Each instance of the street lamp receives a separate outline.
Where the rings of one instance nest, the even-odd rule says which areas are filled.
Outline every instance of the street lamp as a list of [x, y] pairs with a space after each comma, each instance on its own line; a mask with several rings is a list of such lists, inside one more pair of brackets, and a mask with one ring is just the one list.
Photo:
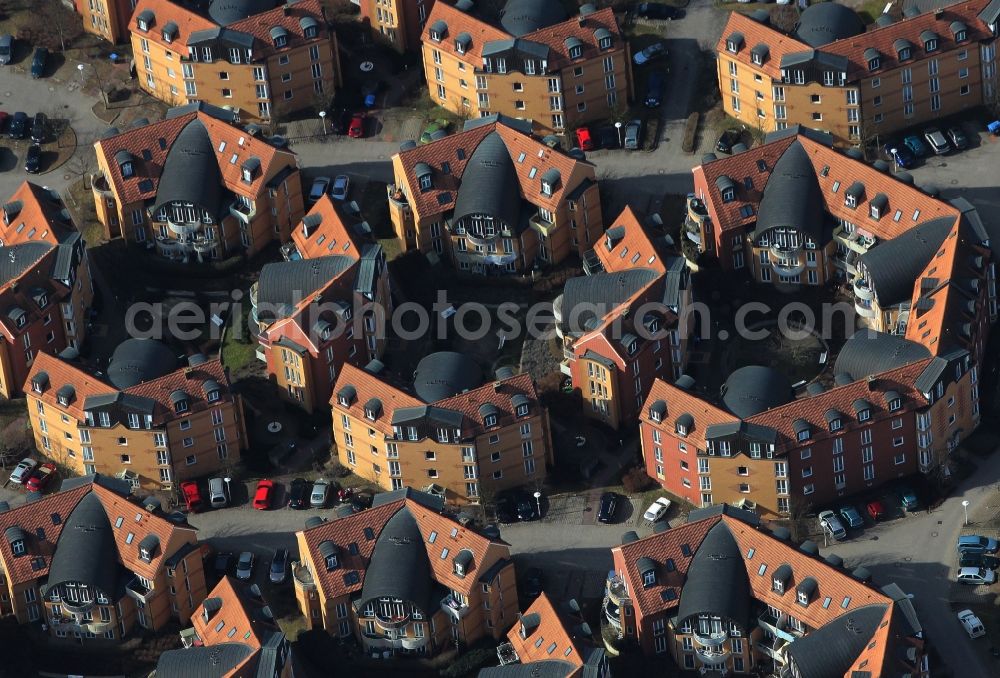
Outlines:
[[325, 136], [327, 134], [327, 130], [325, 120], [327, 113], [324, 109], [319, 112], [319, 117], [320, 117], [323, 123], [323, 132]]
[[[99, 69], [95, 66], [93, 71], [98, 82], [99, 88], [106, 108], [108, 105], [107, 93], [105, 91], [103, 83], [100, 76]], [[84, 77], [85, 64], [81, 63], [77, 67], [79, 72], [81, 73], [81, 81]]]
[[536, 490], [533, 495], [536, 500], [536, 503], [538, 511], [539, 519], [541, 519], [541, 515], [542, 513], [541, 509], [540, 500], [542, 496], [541, 492]]
[[968, 500], [963, 500], [961, 503], [965, 512], [965, 524], [967, 527], [969, 523], [968, 512], [968, 507], [970, 503]]
[[228, 476], [223, 479], [226, 485], [226, 493], [229, 498], [229, 501], [232, 502], [232, 497], [230, 487], [230, 483], [232, 478]]
[[620, 148], [622, 145], [622, 138], [621, 134], [622, 122], [617, 120], [614, 124], [617, 131], [619, 144]]

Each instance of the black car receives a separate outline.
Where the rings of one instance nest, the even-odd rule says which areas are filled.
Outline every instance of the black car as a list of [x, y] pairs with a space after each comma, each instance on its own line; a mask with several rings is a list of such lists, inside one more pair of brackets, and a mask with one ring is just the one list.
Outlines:
[[959, 567], [967, 567], [984, 568], [992, 570], [996, 570], [1000, 565], [1000, 558], [993, 556], [980, 553], [961, 553], [960, 558]]
[[27, 113], [21, 112], [16, 112], [12, 117], [9, 130], [9, 137], [12, 139], [23, 139], [27, 136], [28, 118]]
[[308, 501], [310, 488], [310, 484], [305, 480], [301, 478], [296, 478], [290, 483], [289, 494], [288, 507], [294, 509], [305, 509]]
[[741, 134], [739, 130], [735, 129], [726, 129], [719, 138], [716, 145], [716, 150], [723, 153], [731, 153], [733, 146], [741, 141]]
[[514, 508], [514, 502], [509, 496], [501, 495], [496, 498], [495, 503], [495, 514], [497, 522], [504, 524], [516, 522], [517, 518]]
[[46, 137], [46, 122], [44, 113], [39, 112], [34, 116], [31, 127], [31, 140], [37, 144], [40, 144], [44, 142]]
[[231, 573], [234, 562], [234, 555], [229, 552], [220, 552], [216, 554], [213, 569], [216, 576], [220, 578]]
[[659, 70], [655, 70], [649, 73], [644, 101], [646, 108], [656, 108], [661, 105], [665, 83], [665, 75], [663, 71]]
[[353, 508], [354, 512], [359, 512], [371, 507], [373, 499], [372, 495], [365, 493], [357, 493], [352, 495], [349, 501]]
[[31, 144], [28, 149], [24, 168], [27, 173], [38, 173], [40, 170], [41, 147], [37, 144]]
[[525, 598], [532, 599], [537, 598], [543, 592], [545, 580], [544, 574], [540, 568], [535, 567], [527, 568], [523, 581], [522, 590]]
[[660, 3], [646, 2], [635, 4], [634, 12], [635, 16], [642, 18], [658, 20], [671, 20], [683, 17], [683, 11], [675, 7]]
[[968, 146], [968, 139], [961, 127], [953, 126], [947, 129], [946, 134], [947, 137], [956, 150], [965, 150]]
[[606, 492], [601, 496], [597, 520], [603, 523], [612, 523], [617, 511], [620, 496], [613, 492]]
[[527, 522], [537, 520], [539, 516], [537, 508], [537, 503], [532, 496], [525, 493], [517, 497], [516, 504], [516, 511], [517, 517], [520, 521]]
[[44, 47], [39, 47], [34, 50], [31, 67], [31, 76], [36, 79], [43, 77], [49, 53], [48, 49]]

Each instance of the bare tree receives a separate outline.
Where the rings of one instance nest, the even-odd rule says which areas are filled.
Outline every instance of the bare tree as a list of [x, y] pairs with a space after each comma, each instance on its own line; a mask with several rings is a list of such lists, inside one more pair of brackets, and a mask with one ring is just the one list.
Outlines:
[[60, 0], [35, 0], [28, 15], [29, 21], [23, 30], [30, 34], [30, 39], [34, 44], [54, 49], [58, 46], [65, 53], [68, 44], [72, 43], [83, 34], [83, 27], [79, 17], [74, 11]]

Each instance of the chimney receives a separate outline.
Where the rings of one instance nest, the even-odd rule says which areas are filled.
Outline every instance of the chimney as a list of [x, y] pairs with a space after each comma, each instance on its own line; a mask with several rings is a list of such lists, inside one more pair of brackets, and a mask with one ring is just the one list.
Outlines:
[[872, 391], [876, 390], [876, 379], [874, 375], [870, 375], [867, 377], [867, 381], [868, 391]]
[[934, 14], [935, 19], [939, 19], [942, 17], [943, 13], [943, 9], [939, 7], [935, 9]]
[[496, 392], [500, 392], [502, 384], [502, 382], [500, 381], [495, 381], [493, 385], [495, 393]]

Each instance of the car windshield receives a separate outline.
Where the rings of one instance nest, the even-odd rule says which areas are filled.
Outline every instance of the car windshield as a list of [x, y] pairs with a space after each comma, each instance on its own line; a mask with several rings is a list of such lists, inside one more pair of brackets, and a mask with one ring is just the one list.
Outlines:
[[248, 554], [241, 555], [239, 563], [241, 567], [248, 567], [253, 557]]

